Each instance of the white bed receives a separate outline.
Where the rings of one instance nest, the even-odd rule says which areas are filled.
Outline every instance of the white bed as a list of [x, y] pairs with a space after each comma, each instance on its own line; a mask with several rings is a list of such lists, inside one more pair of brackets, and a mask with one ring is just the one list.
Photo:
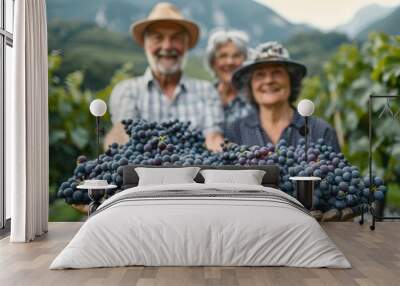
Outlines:
[[303, 209], [298, 201], [281, 191], [273, 188], [251, 185], [229, 184], [183, 184], [134, 187], [118, 193], [103, 203], [95, 214], [89, 218], [72, 240], [50, 265], [50, 269], [105, 267], [136, 265], [157, 266], [276, 266], [350, 268], [350, 263], [327, 235], [316, 220]]

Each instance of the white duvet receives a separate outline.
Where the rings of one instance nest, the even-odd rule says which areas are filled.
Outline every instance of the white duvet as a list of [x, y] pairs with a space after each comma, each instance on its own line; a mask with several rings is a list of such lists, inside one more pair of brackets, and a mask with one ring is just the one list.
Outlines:
[[[276, 189], [251, 185], [225, 184], [193, 184], [135, 187], [119, 193], [107, 200], [99, 207], [98, 212], [87, 220], [72, 240], [50, 265], [50, 269], [106, 267], [136, 265], [158, 266], [280, 266], [350, 268], [350, 264], [341, 252], [327, 235], [316, 220], [294, 204], [300, 204], [295, 199]], [[153, 197], [131, 198], [146, 192], [165, 192], [174, 190], [204, 193], [211, 192], [244, 191], [245, 195], [221, 197], [204, 196], [200, 197], [193, 196]], [[271, 198], [252, 197], [250, 191], [262, 191]], [[250, 195], [246, 197], [246, 190]]]

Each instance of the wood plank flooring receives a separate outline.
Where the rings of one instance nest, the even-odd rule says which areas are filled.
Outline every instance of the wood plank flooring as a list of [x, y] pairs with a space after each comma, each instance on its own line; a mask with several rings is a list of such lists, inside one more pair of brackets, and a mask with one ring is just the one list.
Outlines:
[[400, 222], [381, 222], [377, 224], [377, 229], [373, 232], [369, 230], [368, 225], [360, 226], [356, 223], [346, 222], [322, 223], [322, 225], [332, 239], [344, 253], [354, 267], [348, 270], [334, 269], [314, 269], [279, 267], [131, 267], [76, 270], [48, 270], [49, 265], [55, 257], [66, 245], [83, 223], [50, 223], [48, 234], [31, 243], [25, 244], [10, 243], [8, 238], [0, 240], [0, 286], [35, 285], [69, 286], [82, 285], [106, 285], [167, 286], [193, 285], [206, 286], [218, 285], [235, 286], [290, 285], [359, 285], [363, 286], [376, 285], [388, 286], [393, 285], [400, 285]]

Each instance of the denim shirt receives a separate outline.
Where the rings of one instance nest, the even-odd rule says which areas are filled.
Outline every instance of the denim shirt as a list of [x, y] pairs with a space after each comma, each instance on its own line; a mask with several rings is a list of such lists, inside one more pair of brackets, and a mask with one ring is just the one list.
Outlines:
[[251, 113], [254, 112], [254, 107], [249, 103], [244, 94], [240, 93], [233, 99], [233, 100], [226, 105], [223, 105], [224, 117], [224, 128], [225, 128], [237, 120], [241, 119], [247, 116]]
[[[237, 92], [237, 95], [232, 101], [225, 105], [223, 105], [224, 119], [224, 124], [223, 128], [226, 129], [226, 127], [230, 125], [237, 120], [238, 120], [247, 116], [254, 111], [255, 108], [248, 100], [245, 90], [242, 89]], [[218, 81], [213, 84], [218, 93], [218, 86], [219, 82]]]
[[[239, 120], [237, 120], [226, 128], [224, 133], [225, 137], [231, 141], [240, 145], [244, 145], [253, 146], [251, 145], [265, 146], [269, 143], [272, 143], [269, 137], [262, 127], [258, 111], [255, 111], [246, 117]], [[325, 144], [333, 147], [333, 152], [340, 152], [340, 148], [336, 132], [327, 122], [317, 117], [310, 117], [308, 121], [308, 126], [309, 132], [308, 136], [309, 142], [316, 143], [319, 138], [324, 139]], [[300, 139], [305, 137], [300, 134], [299, 129], [305, 125], [305, 119], [294, 108], [294, 114], [291, 122], [283, 131], [279, 139], [285, 139], [289, 146], [297, 146]]]

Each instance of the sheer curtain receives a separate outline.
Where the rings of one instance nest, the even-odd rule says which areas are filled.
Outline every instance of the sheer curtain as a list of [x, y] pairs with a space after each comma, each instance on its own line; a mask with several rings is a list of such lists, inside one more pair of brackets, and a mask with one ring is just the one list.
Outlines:
[[6, 113], [6, 162], [7, 166], [6, 177], [6, 187], [11, 188], [11, 231], [10, 242], [27, 242], [32, 240], [46, 232], [48, 228], [48, 110], [47, 37], [46, 5], [45, 0], [17, 0], [15, 4], [15, 17], [14, 50], [15, 64], [13, 74], [13, 93], [7, 104], [8, 109]]

